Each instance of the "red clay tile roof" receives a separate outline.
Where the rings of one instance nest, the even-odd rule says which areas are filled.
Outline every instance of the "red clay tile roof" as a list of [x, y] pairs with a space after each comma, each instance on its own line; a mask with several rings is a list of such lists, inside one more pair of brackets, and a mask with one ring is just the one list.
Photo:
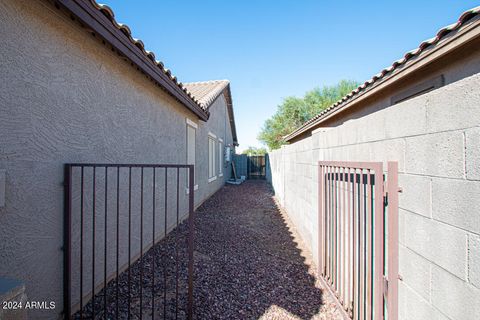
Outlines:
[[105, 16], [109, 19], [108, 20], [130, 40], [130, 42], [140, 49], [146, 57], [150, 60], [177, 86], [198, 106], [202, 109], [205, 114], [206, 118], [208, 118], [208, 112], [199, 99], [188, 90], [187, 87], [174, 76], [169, 69], [165, 68], [163, 62], [157, 60], [154, 53], [145, 49], [145, 46], [142, 40], [136, 39], [132, 36], [132, 33], [129, 27], [125, 24], [119, 23], [115, 20], [114, 12], [109, 6], [102, 4], [97, 3], [95, 0], [88, 1], [98, 10]]
[[198, 100], [200, 104], [206, 111], [209, 107], [223, 91], [229, 84], [229, 80], [214, 80], [212, 81], [198, 82], [184, 83], [184, 85], [189, 92]]
[[200, 104], [207, 112], [209, 108], [218, 97], [223, 93], [227, 104], [227, 108], [231, 130], [232, 132], [233, 142], [235, 146], [238, 146], [238, 141], [236, 132], [236, 128], [234, 119], [233, 106], [230, 88], [230, 82], [227, 80], [215, 80], [211, 81], [199, 82], [186, 83], [184, 84], [188, 91], [192, 93], [198, 100]]
[[384, 69], [378, 73], [338, 101], [317, 115], [307, 121], [301, 126], [288, 135], [283, 138], [288, 141], [305, 132], [304, 129], [315, 122], [320, 122], [320, 120], [348, 102], [355, 96], [361, 92], [368, 90], [373, 84], [381, 80], [386, 76], [391, 74], [395, 70], [406, 63], [413, 58], [418, 56], [425, 50], [435, 45], [448, 34], [459, 29], [470, 20], [476, 16], [480, 15], [480, 5], [464, 12], [459, 18], [457, 22], [448, 26], [441, 28], [433, 38], [423, 41], [419, 46], [419, 47], [406, 53], [402, 58], [393, 62], [392, 65]]

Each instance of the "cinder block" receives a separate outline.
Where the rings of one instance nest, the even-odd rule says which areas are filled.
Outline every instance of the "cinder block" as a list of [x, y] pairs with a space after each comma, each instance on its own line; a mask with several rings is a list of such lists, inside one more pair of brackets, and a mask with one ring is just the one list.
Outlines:
[[342, 126], [343, 132], [339, 135], [342, 137], [339, 142], [343, 142], [346, 144], [359, 143], [363, 143], [373, 141], [383, 140], [386, 138], [385, 133], [385, 119], [384, 112], [372, 112], [372, 113], [363, 115], [362, 117], [354, 120], [351, 120], [346, 126]]
[[466, 279], [467, 251], [467, 233], [462, 230], [436, 221], [425, 217], [414, 214], [407, 214], [405, 217], [406, 236], [405, 241], [406, 246], [427, 259], [451, 272], [460, 278]]
[[470, 283], [480, 289], [480, 236], [470, 234], [469, 237], [469, 276], [468, 278]]
[[480, 219], [478, 209], [480, 206], [480, 182], [476, 181], [467, 181], [457, 180], [432, 178], [432, 215], [434, 219], [462, 228], [475, 233], [480, 234]]
[[407, 248], [401, 245], [399, 249], [399, 274], [403, 277], [403, 282], [409, 286], [425, 299], [430, 300], [431, 262]]
[[427, 217], [431, 217], [431, 178], [423, 176], [415, 175], [401, 174], [399, 177], [399, 186], [403, 189], [403, 193], [399, 193], [399, 207], [404, 209]]
[[321, 148], [325, 148], [326, 146], [325, 139], [326, 141], [325, 134], [326, 130], [322, 130], [315, 133], [312, 133], [312, 147], [315, 149]]
[[435, 132], [449, 130], [461, 129], [476, 126], [480, 123], [480, 92], [478, 89], [480, 82], [480, 74], [478, 74], [460, 80], [433, 91], [424, 95], [428, 98], [427, 107], [427, 123], [429, 132]]
[[456, 277], [450, 273], [436, 266], [432, 266], [432, 304], [441, 311], [452, 319], [457, 320], [478, 320], [480, 313], [480, 289], [476, 288], [470, 284]]
[[420, 296], [408, 286], [404, 286], [405, 302], [405, 315], [404, 319], [409, 320], [449, 320], [447, 316], [443, 314], [430, 303], [424, 299]]
[[405, 101], [387, 108], [384, 112], [385, 114], [385, 122], [386, 138], [396, 138], [422, 134], [427, 132], [426, 111], [426, 98], [420, 95], [419, 97]]
[[393, 139], [391, 140], [387, 140], [375, 142], [370, 144], [366, 145], [370, 150], [370, 161], [378, 161], [382, 162], [393, 161], [398, 161], [399, 171], [404, 173], [405, 153], [405, 143], [404, 139]]
[[406, 317], [406, 296], [409, 292], [405, 285], [402, 281], [399, 281], [398, 288], [398, 312], [399, 320], [408, 320]]
[[412, 173], [430, 175], [442, 177], [464, 178], [464, 140], [462, 132], [446, 132], [441, 133], [412, 137], [406, 138], [406, 146], [405, 167], [406, 173]]
[[330, 130], [329, 130], [324, 133], [324, 139], [325, 147], [334, 147], [339, 145], [338, 140], [338, 135], [337, 130], [339, 129], [334, 128]]
[[476, 180], [480, 180], [480, 128], [474, 128], [476, 129], [467, 130], [465, 133], [465, 138], [466, 144], [465, 148], [466, 154], [466, 175], [467, 179]]

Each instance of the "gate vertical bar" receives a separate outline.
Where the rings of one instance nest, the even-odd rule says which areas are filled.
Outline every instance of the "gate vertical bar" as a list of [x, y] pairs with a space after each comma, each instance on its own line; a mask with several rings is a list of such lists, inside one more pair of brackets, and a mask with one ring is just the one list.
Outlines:
[[345, 254], [344, 247], [344, 236], [345, 232], [344, 217], [345, 210], [344, 201], [344, 174], [345, 168], [341, 166], [339, 174], [339, 189], [338, 187], [339, 195], [339, 210], [338, 214], [339, 222], [339, 263], [338, 267], [339, 271], [339, 299], [343, 308], [345, 300], [344, 281], [344, 252]]
[[72, 204], [72, 192], [71, 188], [72, 174], [72, 169], [70, 165], [66, 164], [64, 167], [64, 244], [63, 248], [64, 252], [64, 294], [63, 298], [64, 306], [64, 319], [71, 319], [71, 252], [72, 248], [71, 243], [71, 236]]
[[132, 187], [131, 183], [132, 171], [132, 167], [129, 167], [129, 188], [128, 195], [129, 199], [128, 218], [128, 312], [127, 310], [128, 319], [130, 319], [131, 305], [131, 201], [132, 203], [131, 197]]
[[84, 227], [83, 223], [84, 207], [84, 168], [82, 165], [81, 170], [81, 186], [80, 209], [80, 319], [83, 319], [83, 239]]
[[188, 223], [189, 227], [188, 248], [188, 254], [189, 258], [188, 267], [188, 318], [189, 320], [193, 319], [193, 276], [194, 262], [193, 258], [194, 242], [194, 166], [190, 164], [189, 169], [189, 217]]
[[352, 260], [352, 235], [353, 231], [352, 226], [353, 226], [352, 221], [352, 186], [351, 171], [348, 167], [347, 176], [347, 197], [348, 201], [347, 205], [348, 209], [347, 219], [348, 223], [348, 240], [347, 238], [348, 252], [347, 256], [348, 258], [347, 263], [348, 271], [347, 275], [348, 281], [347, 280], [348, 288], [348, 299], [347, 303], [349, 315], [352, 311], [353, 291], [352, 280], [352, 273], [353, 275], [352, 268], [353, 265]]
[[360, 289], [359, 294], [360, 312], [360, 319], [365, 319], [365, 255], [365, 217], [365, 192], [366, 188], [365, 185], [365, 181], [364, 170], [360, 168], [360, 181], [359, 186], [360, 190], [359, 197], [359, 239], [360, 247], [359, 254], [360, 264], [359, 283]]
[[359, 265], [357, 262], [358, 257], [357, 250], [357, 245], [359, 248], [359, 243], [357, 240], [358, 234], [357, 230], [358, 230], [357, 226], [358, 222], [357, 215], [358, 210], [356, 210], [357, 206], [358, 199], [357, 195], [356, 190], [358, 190], [357, 185], [357, 169], [353, 167], [353, 188], [352, 199], [353, 221], [353, 281], [353, 319], [358, 319], [358, 306], [359, 302], [358, 287], [358, 283]]
[[95, 316], [95, 242], [96, 210], [96, 168], [94, 165], [93, 170], [93, 184], [92, 188], [93, 192], [92, 199], [92, 317], [94, 320]]
[[153, 170], [152, 185], [152, 247], [153, 251], [152, 258], [152, 264], [151, 275], [152, 279], [151, 290], [152, 298], [151, 296], [152, 310], [152, 320], [154, 320], [155, 316], [155, 232], [156, 200], [156, 169], [154, 166]]
[[331, 202], [330, 199], [330, 184], [329, 167], [325, 165], [325, 209], [324, 213], [325, 213], [324, 219], [325, 227], [324, 247], [325, 253], [324, 251], [325, 269], [325, 278], [329, 281], [330, 269], [330, 260], [329, 249], [330, 243], [329, 238], [330, 234], [329, 213], [330, 212], [329, 207]]
[[144, 196], [143, 187], [144, 183], [144, 169], [145, 168], [141, 167], [141, 177], [140, 194], [141, 192], [140, 199], [140, 253], [140, 292], [139, 296], [140, 300], [140, 319], [143, 319], [143, 277], [144, 273], [143, 250], [143, 218]]
[[[163, 273], [164, 277], [163, 296], [163, 311], [164, 319], [167, 319], [167, 309], [166, 304], [167, 298], [166, 300], [167, 290], [167, 263], [168, 259], [167, 256], [168, 254], [166, 249], [163, 255], [164, 259], [163, 260]], [[165, 178], [164, 189], [165, 191], [164, 202], [165, 215], [164, 220], [164, 237], [168, 236], [167, 235], [168, 209], [168, 169], [169, 168], [165, 167]]]
[[383, 190], [383, 166], [379, 165], [375, 170], [374, 217], [374, 244], [375, 248], [374, 253], [374, 270], [375, 274], [374, 291], [374, 316], [376, 320], [383, 319], [384, 301], [383, 294], [384, 254], [384, 213]]
[[388, 289], [387, 304], [388, 320], [397, 320], [398, 316], [398, 246], [398, 236], [399, 238], [398, 229], [399, 226], [398, 221], [398, 194], [399, 190], [398, 185], [398, 162], [388, 162], [387, 166], [388, 210]]
[[328, 173], [328, 209], [327, 214], [328, 236], [328, 248], [327, 252], [328, 268], [328, 280], [330, 284], [333, 284], [333, 239], [332, 230], [333, 232], [333, 222], [332, 218], [333, 208], [333, 171], [332, 167], [328, 167], [329, 172]]
[[342, 292], [342, 302], [345, 309], [346, 309], [347, 299], [346, 275], [346, 263], [345, 265], [346, 259], [346, 237], [347, 233], [346, 224], [346, 214], [347, 212], [345, 195], [346, 197], [346, 169], [344, 166], [342, 169], [341, 193], [342, 197], [342, 205], [341, 216], [342, 224], [341, 222], [343, 232], [341, 234], [342, 244], [341, 251], [342, 249], [341, 262], [341, 271], [342, 278], [341, 286]]
[[[178, 258], [178, 231], [175, 235], [175, 253], [176, 257], [175, 264], [175, 283], [176, 281], [175, 288], [175, 319], [178, 319], [178, 295], [179, 291], [178, 278], [179, 268], [178, 263], [179, 265]], [[179, 221], [179, 187], [179, 180], [179, 168], [177, 168], [176, 177], [176, 188], [176, 227], [178, 227]]]
[[103, 292], [104, 290], [103, 305], [103, 318], [106, 320], [107, 318], [106, 309], [107, 311], [107, 233], [107, 218], [108, 206], [107, 208], [108, 200], [108, 167], [105, 167], [105, 173], [104, 206], [104, 262], [104, 287]]
[[337, 239], [338, 234], [337, 230], [338, 206], [338, 192], [337, 187], [338, 189], [337, 177], [338, 167], [334, 167], [333, 172], [333, 195], [334, 199], [333, 200], [334, 205], [333, 210], [333, 236], [334, 234], [333, 241], [333, 269], [332, 267], [333, 275], [333, 279], [335, 292], [338, 298], [337, 274], [338, 276], [337, 267], [337, 261], [338, 253], [337, 255], [338, 237]]
[[372, 202], [373, 198], [372, 193], [372, 182], [371, 177], [372, 173], [370, 169], [367, 169], [367, 190], [366, 194], [367, 208], [366, 233], [367, 239], [366, 243], [367, 263], [366, 271], [367, 276], [366, 285], [367, 295], [366, 299], [367, 303], [366, 305], [367, 315], [367, 319], [370, 320], [372, 319], [372, 281], [373, 270], [372, 266], [373, 252], [372, 247], [373, 249], [372, 236], [373, 238], [372, 217]]
[[116, 315], [118, 318], [119, 312], [119, 258], [119, 232], [120, 222], [119, 224], [120, 213], [119, 208], [120, 208], [119, 204], [120, 182], [120, 167], [117, 167], [116, 174], [117, 178], [116, 185], [116, 289]]

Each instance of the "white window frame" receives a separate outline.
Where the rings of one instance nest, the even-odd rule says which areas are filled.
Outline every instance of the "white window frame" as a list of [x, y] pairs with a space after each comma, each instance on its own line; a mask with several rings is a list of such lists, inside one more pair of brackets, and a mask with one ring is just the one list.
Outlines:
[[186, 118], [186, 124], [191, 126], [192, 127], [196, 129], [198, 129], [198, 124], [188, 118]]
[[[195, 129], [194, 154], [195, 152], [194, 157], [195, 158], [194, 163], [195, 168], [197, 159], [196, 154], [196, 139], [198, 127], [198, 125], [194, 122], [188, 118], [186, 118], [186, 146], [187, 150], [186, 157], [186, 163], [189, 164], [188, 161], [188, 127]], [[196, 168], [195, 169], [195, 174], [194, 179], [195, 184], [194, 186], [194, 190], [198, 190], [199, 187], [198, 182], [197, 176], [198, 174]], [[186, 194], [189, 194], [188, 181], [188, 176], [187, 178], [187, 187], [185, 188], [186, 192]]]
[[211, 132], [209, 132], [208, 135], [208, 181], [209, 183], [214, 181], [217, 179], [215, 162], [216, 164], [216, 151], [215, 153], [217, 142], [217, 136]]
[[223, 143], [223, 139], [219, 138], [218, 141], [219, 156], [218, 158], [219, 162], [218, 167], [219, 172], [218, 175], [219, 177], [223, 177], [224, 156]]

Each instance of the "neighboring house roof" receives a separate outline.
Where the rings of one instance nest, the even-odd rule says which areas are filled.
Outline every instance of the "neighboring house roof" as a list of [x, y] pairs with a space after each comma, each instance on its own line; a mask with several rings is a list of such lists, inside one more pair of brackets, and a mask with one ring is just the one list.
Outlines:
[[183, 84], [187, 89], [199, 102], [199, 103], [204, 109], [208, 109], [211, 104], [223, 91], [229, 84], [229, 80], [214, 80], [210, 81], [185, 83]]
[[233, 110], [233, 106], [230, 88], [230, 82], [227, 80], [213, 80], [211, 81], [200, 82], [184, 83], [184, 85], [188, 91], [192, 93], [194, 97], [198, 100], [200, 105], [206, 110], [208, 111], [210, 107], [218, 97], [223, 93], [227, 104], [227, 108], [234, 145], [238, 146], [238, 141], [237, 137]]
[[133, 38], [129, 26], [116, 22], [112, 9], [108, 6], [99, 4], [94, 0], [58, 0], [54, 3], [61, 6], [75, 16], [82, 24], [93, 33], [98, 35], [111, 45], [116, 52], [130, 60], [138, 68], [151, 79], [155, 81], [159, 86], [175, 98], [182, 104], [189, 109], [201, 119], [205, 121], [209, 118], [208, 110], [202, 107], [199, 100], [180, 82], [172, 74], [170, 70], [166, 68], [162, 62], [156, 60], [154, 53], [145, 49], [144, 43], [140, 40]]
[[[398, 69], [402, 69], [408, 62], [416, 58], [423, 59], [422, 54], [426, 51], [430, 51], [436, 47], [441, 41], [454, 31], [458, 31], [468, 24], [474, 18], [480, 15], [480, 6], [466, 11], [460, 16], [457, 22], [441, 29], [437, 32], [436, 36], [421, 43], [419, 47], [406, 53], [402, 58], [396, 61], [390, 66], [384, 69], [338, 101], [331, 106], [307, 121], [301, 126], [288, 135], [284, 137], [287, 142], [303, 134], [317, 126], [333, 114], [342, 111], [359, 96], [376, 87], [378, 83], [382, 83], [390, 80], [395, 81], [392, 77]], [[480, 19], [476, 19], [476, 24]]]

